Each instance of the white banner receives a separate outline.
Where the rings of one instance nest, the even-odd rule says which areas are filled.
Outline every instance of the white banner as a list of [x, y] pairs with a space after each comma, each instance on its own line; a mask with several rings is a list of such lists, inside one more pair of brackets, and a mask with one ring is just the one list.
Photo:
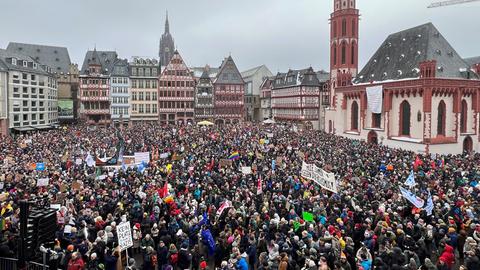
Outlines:
[[130, 222], [125, 222], [118, 225], [117, 226], [116, 230], [117, 230], [118, 241], [119, 247], [120, 245], [122, 251], [127, 249], [133, 246], [133, 242], [131, 229], [130, 226]]
[[77, 165], [81, 165], [83, 162], [84, 161], [80, 158], [76, 158], [75, 163]]
[[415, 194], [408, 190], [402, 187], [400, 187], [400, 189], [402, 196], [410, 202], [416, 207], [419, 208], [423, 208], [424, 204], [425, 204], [424, 200], [417, 196]]
[[165, 153], [160, 154], [159, 158], [164, 159], [169, 157], [170, 155], [170, 153], [169, 152], [165, 152]]
[[148, 152], [135, 152], [134, 155], [135, 163], [138, 164], [143, 163], [141, 162], [149, 163], [150, 161], [150, 153]]
[[228, 200], [227, 200], [221, 204], [216, 213], [217, 216], [221, 216], [221, 215], [225, 209], [229, 208], [233, 206], [231, 202]]
[[384, 86], [381, 85], [377, 86], [367, 87], [366, 90], [367, 95], [368, 107], [372, 113], [378, 114], [382, 113], [383, 93], [383, 87]]
[[328, 190], [334, 193], [338, 192], [337, 184], [336, 182], [334, 173], [329, 173], [320, 168], [319, 168], [314, 164], [309, 164], [303, 161], [302, 166], [301, 175], [302, 177], [313, 181], [319, 185], [323, 188]]

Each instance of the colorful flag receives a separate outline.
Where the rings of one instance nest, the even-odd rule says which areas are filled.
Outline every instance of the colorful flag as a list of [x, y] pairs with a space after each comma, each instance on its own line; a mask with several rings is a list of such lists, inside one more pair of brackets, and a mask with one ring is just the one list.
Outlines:
[[230, 160], [236, 160], [240, 158], [239, 152], [237, 151], [233, 152], [228, 158]]
[[90, 154], [89, 152], [88, 154], [85, 161], [86, 161], [87, 166], [90, 167], [94, 166], [95, 165], [95, 161], [91, 155]]
[[296, 221], [295, 220], [293, 224], [294, 228], [295, 233], [300, 227], [300, 222]]
[[213, 255], [215, 252], [216, 246], [215, 241], [211, 233], [207, 228], [206, 230], [202, 230], [201, 236], [202, 236], [203, 243], [208, 247], [208, 251], [209, 255]]
[[44, 171], [45, 169], [45, 164], [43, 163], [36, 163], [36, 170], [39, 171]]
[[314, 215], [311, 213], [307, 212], [303, 212], [302, 215], [302, 216], [305, 221], [309, 221], [313, 222], [314, 220]]
[[274, 159], [272, 159], [271, 165], [272, 171], [275, 171], [276, 164], [276, 160]]
[[414, 174], [413, 169], [410, 174], [404, 184], [410, 187], [411, 188], [415, 186], [416, 184], [414, 176]]

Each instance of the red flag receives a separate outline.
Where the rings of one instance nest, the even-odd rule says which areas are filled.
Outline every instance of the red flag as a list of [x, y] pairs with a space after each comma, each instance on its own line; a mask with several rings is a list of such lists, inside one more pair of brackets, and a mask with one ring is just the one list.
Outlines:
[[158, 193], [161, 198], [163, 198], [167, 196], [168, 194], [168, 182], [166, 181], [164, 185], [164, 187], [160, 188], [159, 190], [158, 188]]
[[418, 157], [420, 156], [417, 156], [415, 161], [413, 165], [414, 166], [414, 170], [417, 170], [418, 167], [422, 165], [423, 165], [423, 161]]

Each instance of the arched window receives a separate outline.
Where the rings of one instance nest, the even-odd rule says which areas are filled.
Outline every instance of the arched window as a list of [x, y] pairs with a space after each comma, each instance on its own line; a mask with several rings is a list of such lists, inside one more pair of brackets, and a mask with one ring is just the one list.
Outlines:
[[411, 109], [410, 104], [405, 99], [400, 105], [400, 135], [406, 136], [410, 136], [410, 127]]
[[439, 102], [437, 113], [437, 135], [441, 135], [445, 136], [446, 134], [445, 130], [446, 122], [446, 106], [444, 101], [443, 100]]
[[333, 64], [336, 65], [337, 63], [337, 48], [334, 44], [333, 53]]
[[356, 46], [354, 42], [351, 47], [351, 64], [354, 65], [355, 63], [355, 50]]
[[329, 120], [329, 129], [328, 127], [329, 133], [331, 133], [333, 132], [333, 127], [332, 120]]
[[462, 133], [466, 133], [467, 131], [467, 118], [468, 106], [466, 101], [464, 100], [462, 100], [461, 107], [460, 132]]
[[345, 18], [344, 20], [343, 18], [342, 23], [342, 36], [346, 36], [347, 23]]
[[341, 64], [346, 64], [346, 44], [344, 43], [342, 43], [341, 54]]
[[356, 30], [356, 26], [355, 19], [353, 19], [352, 22], [352, 36], [355, 36]]
[[351, 106], [351, 130], [358, 130], [358, 114], [359, 116], [358, 107], [358, 103], [355, 101], [354, 101]]
[[333, 23], [333, 37], [337, 37], [337, 23], [335, 20]]

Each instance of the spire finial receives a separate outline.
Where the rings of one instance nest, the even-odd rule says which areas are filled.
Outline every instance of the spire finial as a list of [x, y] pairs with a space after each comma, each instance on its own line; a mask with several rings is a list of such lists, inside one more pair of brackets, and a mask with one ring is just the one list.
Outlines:
[[166, 14], [165, 29], [165, 33], [169, 33], [169, 25], [168, 14], [168, 10], [166, 10]]

